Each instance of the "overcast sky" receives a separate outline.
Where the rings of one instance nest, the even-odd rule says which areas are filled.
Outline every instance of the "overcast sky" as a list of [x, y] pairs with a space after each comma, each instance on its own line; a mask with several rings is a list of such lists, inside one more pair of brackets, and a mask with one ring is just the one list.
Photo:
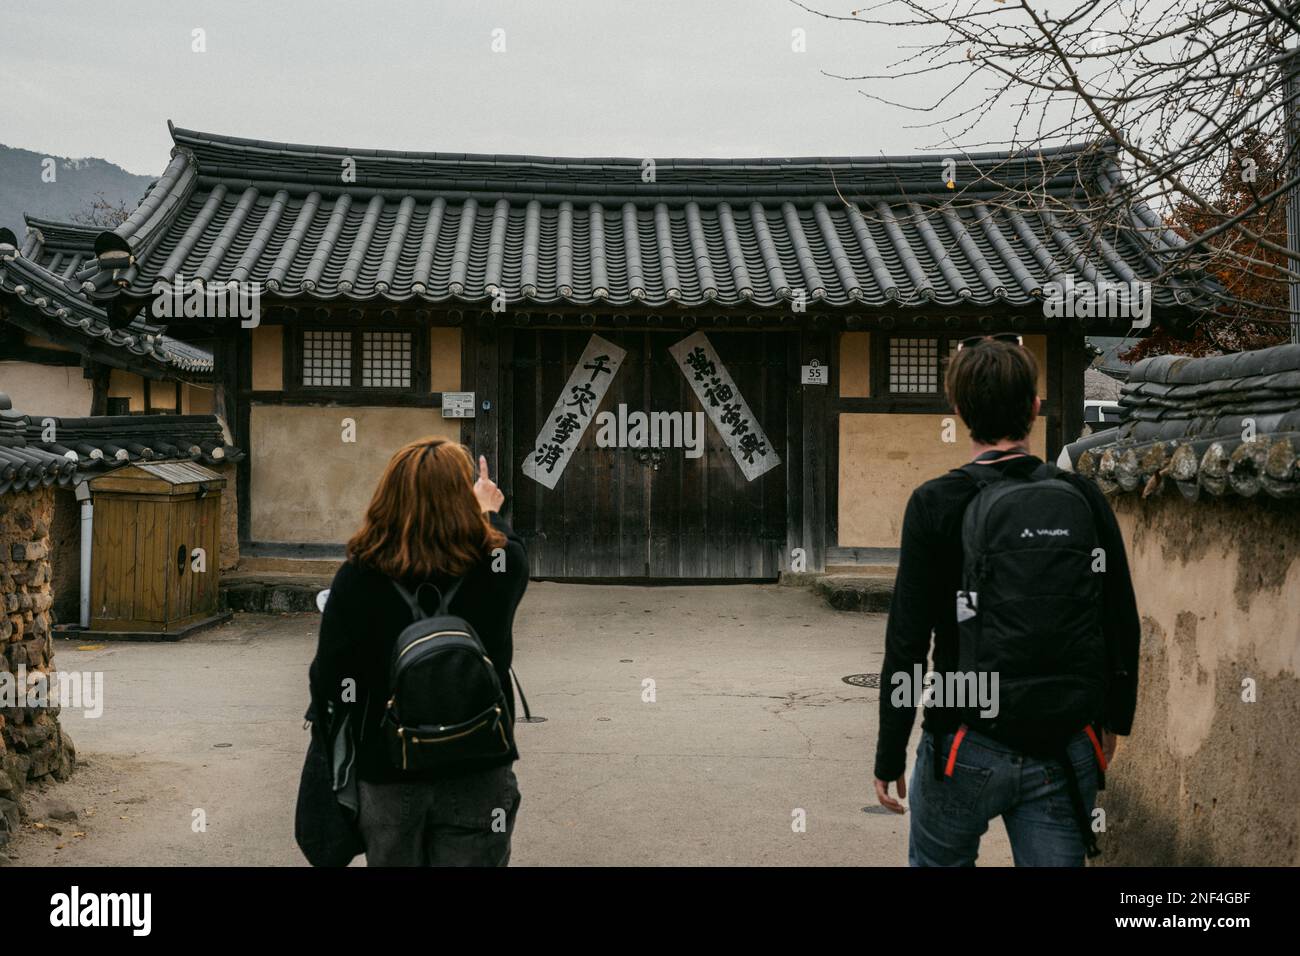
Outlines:
[[[917, 117], [860, 95], [860, 85], [821, 74], [877, 71], [900, 56], [896, 45], [919, 37], [821, 19], [782, 0], [543, 0], [470, 2], [404, 0], [43, 0], [34, 4], [8, 1], [0, 9], [0, 143], [57, 155], [102, 157], [135, 173], [158, 174], [168, 161], [167, 118], [182, 127], [270, 140], [364, 148], [605, 156], [712, 156], [875, 155], [919, 152], [941, 141], [937, 131], [905, 128]], [[923, 97], [927, 88], [915, 82], [876, 91], [894, 98]], [[191, 52], [193, 29], [206, 31], [206, 53]], [[792, 30], [806, 30], [806, 53], [792, 51]], [[492, 52], [494, 30], [504, 30], [505, 52]], [[856, 0], [842, 0], [836, 12], [847, 13]]]

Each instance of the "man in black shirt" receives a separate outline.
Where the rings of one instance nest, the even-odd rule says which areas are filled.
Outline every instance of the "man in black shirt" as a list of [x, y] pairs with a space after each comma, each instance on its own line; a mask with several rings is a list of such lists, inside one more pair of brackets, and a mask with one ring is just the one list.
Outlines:
[[[1059, 474], [1084, 492], [1093, 511], [1103, 570], [1100, 616], [1106, 651], [1104, 709], [1063, 748], [1049, 749], [991, 726], [969, 709], [957, 710], [941, 691], [958, 669], [958, 592], [962, 585], [962, 518], [980, 488], [964, 471], [953, 470], [915, 489], [905, 511], [899, 565], [887, 629], [879, 711], [879, 731], [874, 770], [877, 798], [887, 809], [904, 814], [906, 750], [917, 704], [916, 677], [925, 672], [933, 634], [933, 682], [937, 691], [924, 698], [923, 734], [911, 783], [910, 865], [975, 865], [980, 839], [992, 818], [1003, 816], [1017, 865], [1081, 865], [1092, 840], [1087, 832], [1102, 771], [1113, 753], [1116, 735], [1129, 734], [1135, 706], [1140, 627], [1121, 534], [1103, 493], [1092, 483], [1068, 473]], [[1024, 446], [1039, 408], [1037, 364], [1015, 335], [966, 339], [950, 364], [946, 378], [948, 399], [971, 432], [973, 458], [1010, 478], [1026, 478], [1043, 463]]]

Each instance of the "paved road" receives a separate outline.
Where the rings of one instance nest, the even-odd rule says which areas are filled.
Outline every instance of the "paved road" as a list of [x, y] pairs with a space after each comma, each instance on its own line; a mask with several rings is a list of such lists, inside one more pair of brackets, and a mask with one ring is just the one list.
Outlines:
[[[877, 691], [843, 684], [847, 674], [878, 671], [883, 647], [884, 616], [833, 612], [806, 590], [773, 586], [627, 587], [534, 583], [521, 607], [516, 626], [516, 666], [534, 710], [548, 721], [517, 728], [523, 759], [517, 767], [523, 798], [513, 852], [516, 865], [897, 865], [905, 862], [906, 828], [903, 818], [861, 811], [870, 803]], [[48, 791], [78, 809], [79, 820], [40, 831], [29, 825], [9, 850], [18, 865], [301, 865], [292, 836], [293, 802], [307, 735], [302, 728], [307, 667], [315, 647], [317, 615], [240, 615], [232, 622], [172, 645], [60, 641], [55, 657], [60, 669], [105, 672], [105, 713], [95, 720], [70, 712], [63, 717], [84, 765], [69, 782]], [[1002, 827], [993, 825], [981, 861], [1006, 865], [1010, 858]], [[806, 814], [806, 832], [791, 829], [796, 810]], [[194, 832], [195, 810], [203, 811], [207, 831]], [[654, 681], [654, 703], [644, 701], [646, 679]]]

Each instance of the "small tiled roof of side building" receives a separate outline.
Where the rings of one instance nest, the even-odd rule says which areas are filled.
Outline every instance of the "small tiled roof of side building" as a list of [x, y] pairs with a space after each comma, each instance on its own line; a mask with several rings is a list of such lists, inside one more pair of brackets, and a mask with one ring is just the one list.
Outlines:
[[26, 214], [23, 218], [27, 229], [19, 253], [26, 259], [39, 265], [63, 279], [68, 279], [88, 261], [95, 257], [94, 243], [104, 227], [47, 219]]
[[0, 493], [52, 484], [67, 485], [125, 464], [165, 460], [189, 460], [212, 466], [244, 459], [244, 451], [227, 443], [221, 424], [214, 415], [141, 415], [64, 418], [14, 411], [8, 396], [0, 392]]
[[1300, 343], [1253, 351], [1203, 358], [1168, 355], [1150, 357], [1135, 364], [1119, 400], [1125, 418], [1119, 426], [1089, 436], [1064, 448], [1060, 463], [1096, 481], [1107, 492], [1140, 492], [1146, 497], [1174, 486], [1186, 496], [1237, 494], [1243, 497], [1263, 496], [1300, 501]]
[[[40, 238], [46, 228], [85, 229], [79, 226], [43, 221], [38, 232], [29, 216], [27, 239], [20, 249], [16, 238], [8, 229], [0, 229], [0, 316], [37, 335], [48, 334], [73, 347], [94, 347], [98, 358], [116, 366], [152, 375], [173, 374], [206, 377], [213, 372], [213, 358], [209, 351], [163, 334], [159, 328], [136, 319], [125, 327], [114, 327], [104, 307], [66, 285], [67, 272], [56, 271], [63, 253], [50, 251]], [[86, 256], [75, 252], [69, 263], [84, 261]], [[93, 249], [87, 248], [90, 261], [94, 261]]]
[[[266, 142], [173, 128], [173, 159], [127, 221], [96, 238], [97, 260], [84, 263], [67, 280], [92, 298], [147, 297], [157, 281], [258, 282], [272, 297], [480, 303], [503, 295], [510, 304], [776, 307], [804, 295], [809, 303], [858, 309], [937, 305], [1031, 305], [1042, 296], [1044, 284], [1067, 274], [1086, 281], [1135, 282], [1161, 277], [1154, 303], [1160, 309], [1204, 307], [1209, 287], [1202, 276], [1169, 276], [1168, 255], [1180, 242], [1152, 210], [1125, 197], [1113, 150], [1093, 144], [1022, 153], [955, 155], [957, 188], [944, 188], [942, 155], [892, 158], [684, 159], [559, 158], [349, 149]], [[1093, 220], [1082, 210], [1119, 205], [1125, 229]], [[1014, 202], [1028, 192], [1051, 201], [1031, 210]]]

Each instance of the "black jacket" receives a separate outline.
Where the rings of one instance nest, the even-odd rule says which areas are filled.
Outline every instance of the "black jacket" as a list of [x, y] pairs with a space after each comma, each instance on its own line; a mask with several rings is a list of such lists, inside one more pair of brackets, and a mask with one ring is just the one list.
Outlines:
[[[874, 772], [877, 779], [894, 781], [904, 774], [908, 739], [914, 722], [915, 708], [893, 706], [890, 676], [901, 671], [910, 674], [917, 663], [925, 671], [933, 633], [933, 670], [941, 674], [958, 670], [958, 632], [955, 595], [960, 586], [963, 558], [961, 533], [964, 511], [979, 489], [973, 479], [955, 469], [916, 488], [908, 502], [903, 523], [900, 559], [886, 633], [886, 649], [880, 680], [879, 729]], [[1106, 497], [1094, 483], [1068, 473], [1060, 474], [1085, 493], [1097, 518], [1098, 543], [1106, 555], [1102, 616], [1110, 673], [1104, 714], [1099, 716], [1106, 728], [1117, 734], [1129, 734], [1136, 704], [1140, 625], [1122, 537]], [[955, 732], [962, 719], [953, 708], [925, 708], [922, 729], [942, 734]], [[1043, 462], [1029, 455], [991, 464], [1009, 474], [1027, 475]]]
[[[411, 611], [386, 575], [348, 560], [336, 573], [322, 618], [317, 653], [310, 670], [311, 695], [317, 713], [324, 713], [321, 703], [329, 699], [340, 700], [346, 678], [355, 679], [355, 708], [364, 705], [364, 719], [351, 721], [358, 736], [358, 776], [363, 781], [379, 783], [438, 779], [455, 774], [444, 770], [419, 773], [405, 772], [391, 765], [378, 725], [388, 698], [392, 650], [400, 632], [414, 620]], [[449, 610], [467, 621], [475, 630], [494, 665], [514, 716], [514, 691], [509, 672], [513, 655], [512, 626], [515, 612], [528, 584], [528, 562], [524, 544], [499, 514], [489, 516], [493, 526], [507, 536], [503, 570], [493, 570], [491, 555], [466, 574]], [[519, 758], [513, 747], [511, 753], [483, 766], [507, 764]], [[441, 591], [453, 580], [442, 574], [431, 580]], [[432, 611], [432, 596], [424, 589], [425, 610]], [[402, 581], [412, 591], [420, 581]]]

